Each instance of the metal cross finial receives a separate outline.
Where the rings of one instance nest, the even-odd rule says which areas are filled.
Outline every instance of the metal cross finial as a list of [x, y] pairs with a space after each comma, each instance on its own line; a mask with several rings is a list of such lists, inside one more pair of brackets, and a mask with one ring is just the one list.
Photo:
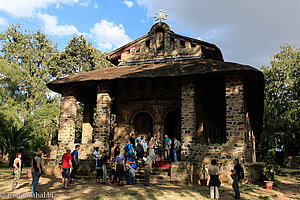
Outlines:
[[155, 21], [157, 21], [161, 22], [162, 20], [166, 20], [167, 15], [166, 12], [167, 11], [162, 12], [161, 8], [159, 12], [160, 13], [156, 12], [157, 16], [155, 16]]

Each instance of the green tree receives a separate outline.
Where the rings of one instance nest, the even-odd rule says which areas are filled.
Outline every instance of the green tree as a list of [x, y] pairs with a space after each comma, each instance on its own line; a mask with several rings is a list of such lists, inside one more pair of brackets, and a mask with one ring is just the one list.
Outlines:
[[[113, 64], [106, 59], [107, 54], [100, 51], [92, 46], [92, 43], [88, 42], [86, 38], [82, 36], [73, 36], [65, 48], [65, 50], [60, 53], [56, 54], [52, 62], [55, 63], [51, 71], [52, 75], [58, 77], [62, 77], [75, 74], [113, 66]], [[77, 109], [77, 114], [75, 128], [76, 126], [75, 137], [75, 142], [81, 142], [82, 131], [83, 107], [84, 105], [81, 103], [79, 103]]]
[[30, 153], [29, 148], [29, 143], [32, 138], [29, 130], [25, 127], [17, 128], [17, 127], [13, 125], [12, 127], [8, 128], [8, 129], [5, 135], [4, 134], [0, 135], [0, 143], [3, 147], [6, 153], [8, 153], [10, 166], [11, 166], [15, 157], [16, 153], [21, 152], [24, 154], [29, 153]]
[[50, 71], [55, 63], [52, 62], [54, 55], [58, 52], [55, 44], [39, 31], [33, 32], [22, 29], [21, 25], [11, 25], [8, 29], [0, 34], [1, 53], [0, 56], [0, 110], [6, 120], [12, 120], [15, 127], [20, 127], [24, 125], [31, 130], [31, 135], [40, 136], [50, 139], [52, 133], [56, 132], [59, 112], [58, 105], [58, 96], [52, 94], [45, 84], [53, 78]]
[[285, 158], [290, 155], [296, 155], [299, 153], [300, 145], [300, 74], [300, 49], [289, 45], [281, 46], [281, 51], [273, 56], [269, 65], [263, 66], [261, 68], [265, 76], [265, 131], [261, 139], [261, 146], [264, 152], [266, 152], [273, 148], [281, 149], [284, 153]]
[[52, 60], [56, 63], [53, 67], [51, 71], [54, 76], [59, 77], [90, 71], [97, 69], [109, 67], [114, 66], [110, 62], [106, 60], [106, 54], [100, 52], [97, 48], [92, 47], [92, 43], [88, 42], [86, 38], [82, 36], [74, 36], [69, 42], [65, 48], [65, 50], [60, 53], [56, 53], [55, 59]]
[[1, 61], [5, 60], [2, 66], [2, 87], [6, 92], [7, 96], [15, 100], [15, 102], [11, 102], [11, 105], [16, 105], [20, 108], [19, 112], [21, 119], [25, 120], [33, 113], [35, 109], [39, 109], [43, 105], [49, 102], [49, 91], [45, 84], [52, 78], [49, 75], [49, 70], [51, 67], [52, 62], [51, 61], [55, 53], [57, 52], [56, 47], [47, 37], [39, 31], [32, 33], [28, 31], [23, 31], [20, 25], [13, 25], [4, 32], [0, 34], [1, 52]]

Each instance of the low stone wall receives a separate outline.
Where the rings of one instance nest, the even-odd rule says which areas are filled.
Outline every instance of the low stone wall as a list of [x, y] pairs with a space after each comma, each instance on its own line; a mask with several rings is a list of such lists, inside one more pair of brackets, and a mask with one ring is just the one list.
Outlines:
[[251, 183], [257, 184], [259, 183], [263, 183], [263, 182], [265, 179], [263, 173], [263, 165], [258, 163], [251, 163], [253, 164], [249, 164], [245, 165], [245, 170], [247, 173], [245, 175], [245, 180], [247, 180]]
[[299, 169], [300, 169], [300, 155], [296, 156], [289, 156], [284, 162], [284, 166], [288, 168]]
[[[62, 172], [61, 161], [56, 159], [46, 159], [48, 158], [42, 160], [42, 162], [43, 170], [46, 175], [52, 175], [56, 177], [57, 178], [61, 178], [62, 174]], [[96, 177], [95, 176], [95, 171], [93, 166], [92, 168], [92, 162], [94, 161], [88, 160], [79, 160], [79, 168], [77, 172], [77, 175], [92, 178]]]
[[[200, 168], [199, 163], [195, 162], [182, 161], [178, 162], [172, 162], [171, 165], [171, 180], [186, 184], [191, 183], [199, 183], [200, 179], [200, 177], [199, 173], [197, 173], [199, 166]], [[245, 176], [244, 181], [248, 182], [249, 181], [252, 183], [258, 183], [263, 182], [264, 178], [263, 173], [263, 166], [260, 164], [255, 163], [251, 164], [246, 164], [241, 166], [243, 167], [245, 172]], [[220, 172], [219, 177], [222, 183], [231, 183], [232, 179], [230, 175], [232, 173], [228, 170], [229, 171], [225, 170], [223, 166], [220, 167]], [[206, 170], [208, 173], [208, 170], [209, 164], [206, 164]], [[209, 175], [207, 173], [207, 179], [209, 179]]]

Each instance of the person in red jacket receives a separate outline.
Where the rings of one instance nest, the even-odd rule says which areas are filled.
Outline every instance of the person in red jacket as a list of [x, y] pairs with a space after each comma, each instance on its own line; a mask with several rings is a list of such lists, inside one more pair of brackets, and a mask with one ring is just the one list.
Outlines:
[[62, 157], [62, 187], [66, 189], [68, 189], [67, 183], [68, 185], [68, 180], [70, 177], [70, 168], [72, 168], [72, 161], [71, 163], [72, 157], [70, 153], [71, 150], [68, 148], [67, 147], [66, 152]]

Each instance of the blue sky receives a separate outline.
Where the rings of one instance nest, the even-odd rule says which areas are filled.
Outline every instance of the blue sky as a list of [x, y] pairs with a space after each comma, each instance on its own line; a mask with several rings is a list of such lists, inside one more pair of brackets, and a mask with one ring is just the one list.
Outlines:
[[58, 44], [59, 50], [63, 50], [73, 35], [83, 34], [94, 46], [102, 51], [111, 51], [147, 33], [154, 23], [155, 12], [162, 9], [168, 12], [167, 22], [174, 32], [213, 43], [220, 47], [226, 61], [248, 64], [257, 67], [268, 62], [272, 54], [277, 53], [282, 45], [289, 43], [300, 46], [300, 0], [290, 0], [286, 1], [276, 0], [253, 0], [249, 1], [231, 0], [0, 0], [0, 30], [5, 30], [9, 24], [15, 23], [23, 24], [26, 29], [34, 31], [39, 30], [48, 35], [51, 40]]

